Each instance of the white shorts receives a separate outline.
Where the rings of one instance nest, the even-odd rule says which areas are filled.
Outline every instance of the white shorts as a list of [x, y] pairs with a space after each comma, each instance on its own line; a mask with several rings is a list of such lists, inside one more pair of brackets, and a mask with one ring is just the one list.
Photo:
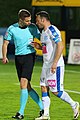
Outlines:
[[63, 91], [63, 86], [64, 72], [64, 67], [60, 66], [61, 67], [57, 67], [56, 72], [54, 74], [52, 73], [50, 68], [44, 68], [43, 66], [40, 80], [40, 85], [43, 86], [49, 86], [49, 88], [52, 92], [56, 92]]

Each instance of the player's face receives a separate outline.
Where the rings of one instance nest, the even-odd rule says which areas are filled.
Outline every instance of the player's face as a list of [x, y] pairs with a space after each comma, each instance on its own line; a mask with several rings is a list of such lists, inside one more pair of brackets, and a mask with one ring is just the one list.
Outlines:
[[42, 18], [38, 15], [37, 17], [36, 15], [36, 24], [37, 24], [39, 28], [43, 28], [44, 27], [43, 23], [43, 19], [40, 19]]

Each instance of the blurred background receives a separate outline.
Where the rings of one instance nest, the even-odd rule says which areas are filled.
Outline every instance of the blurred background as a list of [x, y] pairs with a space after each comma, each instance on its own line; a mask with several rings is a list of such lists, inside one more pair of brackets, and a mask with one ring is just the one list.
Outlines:
[[[63, 41], [65, 47], [63, 53], [65, 61], [65, 63], [80, 64], [80, 0], [75, 0], [77, 1], [71, 0], [12, 0], [14, 1], [8, 0], [0, 0], [0, 35], [2, 35], [4, 37], [5, 32], [8, 26], [18, 21], [18, 19], [17, 15], [19, 10], [23, 8], [27, 9], [31, 12], [32, 16], [32, 22], [36, 23], [35, 22], [35, 15], [37, 11], [43, 10], [47, 11], [50, 15], [51, 21], [51, 23], [58, 27], [61, 32]], [[9, 45], [8, 50], [8, 55], [13, 55], [14, 53], [14, 46], [12, 41]], [[71, 56], [71, 55], [73, 48], [75, 52], [73, 54], [77, 53], [76, 54]], [[72, 47], [70, 49], [70, 43], [72, 39], [72, 44], [71, 42]], [[40, 54], [39, 51], [37, 55], [41, 56], [41, 52]], [[74, 58], [72, 57], [75, 56]], [[2, 37], [1, 39], [3, 39]], [[70, 56], [69, 54], [70, 52]], [[75, 43], [77, 44], [74, 44]], [[77, 59], [79, 60], [76, 60]]]

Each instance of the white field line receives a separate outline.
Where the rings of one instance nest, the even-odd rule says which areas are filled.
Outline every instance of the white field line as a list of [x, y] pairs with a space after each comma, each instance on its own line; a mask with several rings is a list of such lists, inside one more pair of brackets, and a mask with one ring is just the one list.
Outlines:
[[65, 88], [65, 91], [73, 93], [80, 94], [80, 92], [78, 91], [70, 90], [66, 90]]
[[75, 73], [79, 73], [80, 75], [80, 71], [69, 70], [65, 70], [65, 72]]
[[[77, 93], [75, 94], [80, 94], [80, 92], [79, 91], [69, 90], [65, 89], [66, 92]], [[40, 86], [32, 85], [32, 87], [36, 88], [40, 88]], [[17, 85], [19, 85], [19, 83], [14, 83]]]

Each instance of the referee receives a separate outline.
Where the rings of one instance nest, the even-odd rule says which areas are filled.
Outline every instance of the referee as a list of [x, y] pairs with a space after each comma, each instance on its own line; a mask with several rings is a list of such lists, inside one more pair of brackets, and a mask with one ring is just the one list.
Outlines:
[[24, 117], [24, 110], [28, 99], [28, 95], [30, 95], [31, 98], [37, 103], [40, 108], [40, 114], [44, 113], [43, 112], [43, 107], [42, 102], [39, 97], [35, 90], [32, 88], [30, 83], [32, 74], [35, 61], [35, 50], [31, 45], [32, 42], [34, 38], [35, 37], [39, 39], [40, 35], [40, 33], [36, 26], [36, 25], [31, 23], [31, 16], [30, 12], [25, 9], [21, 9], [18, 14], [19, 21], [16, 23], [8, 27], [8, 28], [5, 35], [3, 44], [2, 48], [3, 60], [2, 58], [3, 64], [4, 64], [8, 63], [7, 52], [7, 48], [10, 41], [12, 40], [14, 41], [15, 49], [15, 64], [17, 72], [18, 77], [20, 82], [21, 93], [20, 98], [20, 108], [18, 112], [17, 112], [15, 116], [12, 116], [12, 118], [17, 119], [23, 119]]

